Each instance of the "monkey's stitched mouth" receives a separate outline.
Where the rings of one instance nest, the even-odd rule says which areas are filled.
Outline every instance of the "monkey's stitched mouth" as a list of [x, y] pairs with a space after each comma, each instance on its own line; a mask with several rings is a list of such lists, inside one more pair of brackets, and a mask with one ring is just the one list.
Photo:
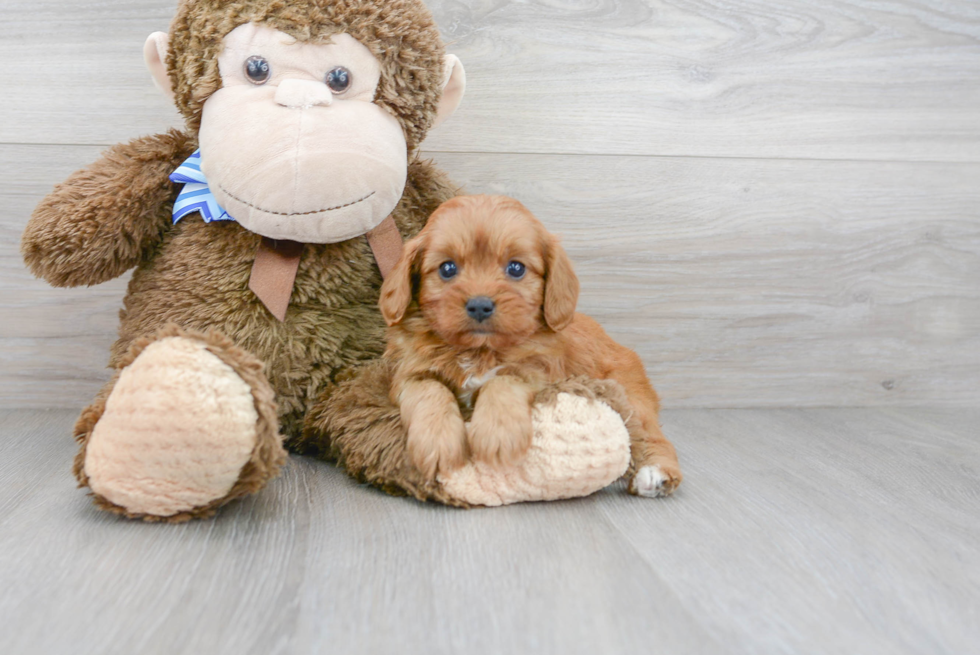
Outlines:
[[348, 203], [331, 207], [315, 210], [303, 212], [280, 212], [263, 208], [238, 197], [219, 184], [219, 188], [230, 197], [234, 200], [259, 211], [270, 214], [282, 216], [302, 216], [326, 212], [340, 209], [357, 204], [376, 194], [374, 190], [361, 198]]

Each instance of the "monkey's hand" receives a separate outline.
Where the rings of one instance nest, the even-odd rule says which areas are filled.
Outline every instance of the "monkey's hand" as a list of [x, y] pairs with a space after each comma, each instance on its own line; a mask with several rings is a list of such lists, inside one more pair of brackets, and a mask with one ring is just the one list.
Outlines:
[[21, 251], [27, 265], [33, 273], [55, 286], [77, 286], [97, 284], [119, 276], [139, 262], [147, 250], [160, 240], [171, 224], [172, 201], [178, 191], [168, 177], [197, 148], [193, 138], [175, 129], [165, 134], [143, 137], [112, 147], [95, 163], [73, 174], [50, 193], [35, 209], [22, 238]]

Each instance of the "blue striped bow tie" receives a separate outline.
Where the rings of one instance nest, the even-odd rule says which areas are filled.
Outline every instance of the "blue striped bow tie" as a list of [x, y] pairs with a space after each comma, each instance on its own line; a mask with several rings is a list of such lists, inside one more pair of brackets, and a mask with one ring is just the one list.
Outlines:
[[185, 184], [173, 205], [173, 220], [174, 224], [190, 213], [199, 212], [206, 224], [214, 221], [235, 221], [218, 203], [210, 189], [206, 179], [200, 168], [201, 157], [198, 149], [168, 177], [174, 183]]

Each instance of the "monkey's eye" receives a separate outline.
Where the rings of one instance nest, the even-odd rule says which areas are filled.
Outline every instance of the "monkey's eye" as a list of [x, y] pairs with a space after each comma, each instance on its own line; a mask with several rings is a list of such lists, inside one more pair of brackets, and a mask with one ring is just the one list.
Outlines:
[[520, 262], [515, 260], [508, 263], [505, 270], [507, 275], [512, 278], [518, 280], [522, 279], [526, 273], [526, 266]]
[[454, 261], [446, 261], [439, 266], [438, 272], [441, 279], [447, 281], [456, 276], [458, 271], [457, 266]]
[[352, 76], [349, 70], [343, 67], [336, 67], [327, 73], [325, 82], [333, 93], [338, 94], [342, 93], [350, 87], [352, 80]]
[[263, 84], [269, 79], [271, 71], [269, 62], [264, 58], [260, 56], [251, 56], [244, 62], [244, 71], [248, 80], [254, 84], [259, 85]]

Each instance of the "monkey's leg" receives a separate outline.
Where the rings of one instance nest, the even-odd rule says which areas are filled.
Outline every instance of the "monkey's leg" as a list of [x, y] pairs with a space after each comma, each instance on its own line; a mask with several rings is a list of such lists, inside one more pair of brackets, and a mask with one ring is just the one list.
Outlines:
[[435, 480], [429, 479], [413, 464], [408, 448], [407, 435], [401, 420], [399, 407], [392, 402], [389, 394], [392, 372], [387, 360], [379, 359], [352, 372], [322, 393], [307, 415], [302, 437], [292, 445], [300, 452], [336, 461], [352, 476], [395, 495], [411, 495], [420, 500], [432, 500], [451, 505], [466, 506], [465, 500], [452, 498]]
[[[443, 489], [454, 497], [463, 499], [472, 504], [491, 506], [530, 501], [553, 500], [586, 496], [607, 486], [622, 477], [629, 467], [631, 435], [639, 429], [622, 389], [616, 382], [576, 378], [547, 387], [536, 395], [532, 407], [532, 436], [530, 446], [523, 457], [508, 467], [475, 460], [462, 468], [438, 477]], [[474, 411], [473, 422], [479, 418]]]
[[81, 446], [73, 467], [81, 486], [90, 486], [98, 507], [136, 519], [177, 521], [211, 516], [221, 504], [261, 489], [286, 460], [277, 425], [273, 394], [259, 361], [216, 332], [203, 335], [168, 325], [151, 337], [135, 341], [116, 374], [91, 405], [83, 411], [74, 429]]
[[550, 387], [536, 396], [533, 411], [534, 435], [526, 456], [512, 466], [497, 466], [481, 462], [470, 462], [455, 471], [437, 476], [436, 482], [427, 481], [412, 463], [406, 449], [406, 435], [399, 416], [399, 408], [389, 401], [390, 367], [383, 359], [363, 367], [352, 379], [345, 380], [322, 396], [308, 416], [301, 449], [338, 461], [354, 477], [389, 491], [459, 506], [508, 504], [523, 501], [556, 499], [588, 495], [614, 482], [626, 472], [630, 462], [629, 425], [636, 425], [621, 387], [612, 381], [574, 380]]

